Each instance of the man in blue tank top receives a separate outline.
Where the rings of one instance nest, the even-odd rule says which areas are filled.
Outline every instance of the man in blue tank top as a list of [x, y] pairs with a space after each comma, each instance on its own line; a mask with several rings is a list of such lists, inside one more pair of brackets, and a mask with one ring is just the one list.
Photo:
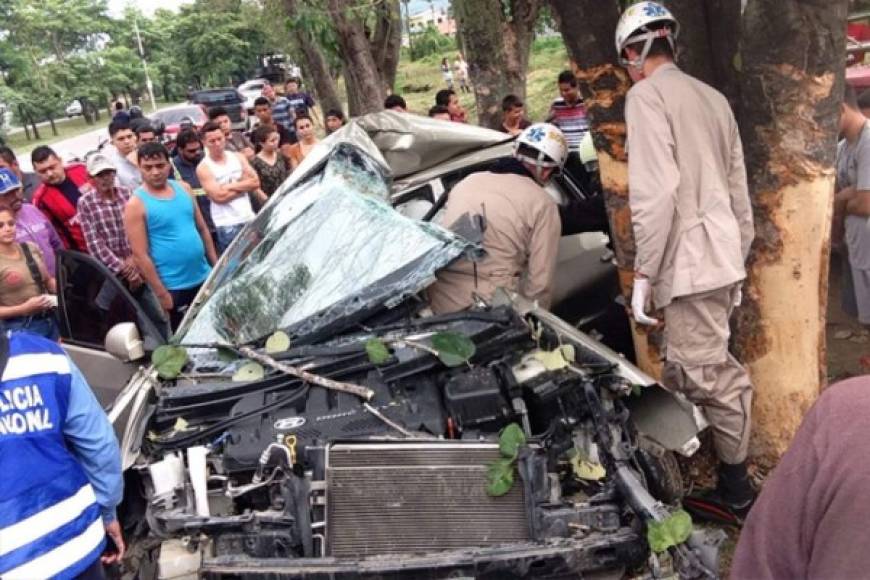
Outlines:
[[139, 167], [143, 177], [143, 185], [135, 190], [125, 209], [125, 226], [135, 261], [143, 276], [158, 298], [162, 307], [169, 315], [172, 327], [176, 329], [217, 259], [210, 232], [187, 185], [168, 178], [171, 168], [168, 151], [160, 143], [148, 143], [138, 149]]
[[[5, 580], [42, 578], [95, 580], [103, 578], [102, 564], [120, 560], [125, 548], [115, 509], [124, 496], [120, 452], [112, 427], [81, 373], [57, 344], [27, 332], [0, 333], [0, 361], [4, 362], [0, 384], [0, 473], [5, 474], [0, 479], [0, 576]], [[105, 555], [107, 534], [116, 546]]]

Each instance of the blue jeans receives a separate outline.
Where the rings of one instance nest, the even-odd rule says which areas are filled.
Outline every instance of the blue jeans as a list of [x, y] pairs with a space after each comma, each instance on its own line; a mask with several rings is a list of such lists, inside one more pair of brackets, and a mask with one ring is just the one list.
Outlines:
[[52, 341], [58, 342], [59, 338], [59, 331], [55, 315], [55, 311], [51, 310], [47, 314], [36, 316], [29, 316], [8, 318], [1, 321], [3, 330], [18, 331], [25, 331], [42, 336]]
[[218, 255], [222, 254], [247, 223], [242, 223], [229, 226], [216, 226], [217, 250]]

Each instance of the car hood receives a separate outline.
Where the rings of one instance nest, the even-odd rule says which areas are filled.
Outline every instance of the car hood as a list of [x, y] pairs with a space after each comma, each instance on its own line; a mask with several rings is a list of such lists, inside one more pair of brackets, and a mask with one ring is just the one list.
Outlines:
[[467, 251], [475, 250], [472, 243], [438, 226], [405, 218], [389, 205], [390, 175], [387, 163], [372, 139], [357, 125], [352, 125], [314, 150], [226, 251], [201, 291], [194, 306], [178, 333], [185, 345], [257, 343], [280, 328], [292, 336], [297, 343], [335, 333], [361, 322], [378, 311], [396, 306], [431, 283], [436, 272]]

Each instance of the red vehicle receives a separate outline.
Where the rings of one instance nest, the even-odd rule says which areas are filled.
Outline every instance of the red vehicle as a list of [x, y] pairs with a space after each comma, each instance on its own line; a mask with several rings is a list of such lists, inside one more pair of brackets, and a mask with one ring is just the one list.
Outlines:
[[150, 116], [151, 121], [160, 121], [165, 125], [164, 134], [165, 139], [169, 142], [174, 142], [178, 133], [183, 129], [187, 127], [191, 127], [199, 129], [208, 121], [207, 116], [200, 106], [196, 105], [181, 105], [181, 106], [165, 109], [157, 112]]

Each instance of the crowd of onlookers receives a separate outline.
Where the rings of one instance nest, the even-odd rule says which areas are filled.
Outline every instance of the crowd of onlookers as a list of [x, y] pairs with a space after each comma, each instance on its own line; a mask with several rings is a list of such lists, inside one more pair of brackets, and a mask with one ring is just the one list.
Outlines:
[[[342, 110], [327, 110], [321, 123], [312, 96], [300, 90], [298, 79], [289, 80], [282, 96], [268, 83], [254, 103], [255, 127], [247, 134], [233, 130], [229, 113], [219, 106], [208, 109], [208, 121], [201, 127], [183, 127], [168, 150], [148, 119], [119, 108], [108, 126], [109, 142], [82, 161], [65, 164], [52, 148], [42, 145], [30, 152], [34, 173], [23, 172], [12, 149], [0, 147], [0, 318], [5, 328], [26, 328], [56, 340], [58, 333], [54, 310], [57, 303], [55, 278], [56, 252], [64, 248], [88, 253], [107, 267], [123, 284], [167, 334], [176, 327], [216, 260], [268, 199], [318, 143], [317, 125], [330, 135], [346, 123]], [[548, 119], [563, 130], [575, 159], [579, 143], [589, 126], [574, 76], [566, 71], [557, 78], [561, 96], [553, 102]], [[428, 116], [464, 124], [469, 118], [452, 88], [439, 91]], [[503, 116], [497, 129], [515, 136], [530, 124], [522, 100], [510, 94], [503, 101]], [[407, 105], [400, 95], [389, 95], [383, 108], [407, 114]], [[97, 306], [108, 305], [116, 295], [108, 287], [96, 297]], [[459, 90], [468, 90], [467, 69], [458, 67]]]

